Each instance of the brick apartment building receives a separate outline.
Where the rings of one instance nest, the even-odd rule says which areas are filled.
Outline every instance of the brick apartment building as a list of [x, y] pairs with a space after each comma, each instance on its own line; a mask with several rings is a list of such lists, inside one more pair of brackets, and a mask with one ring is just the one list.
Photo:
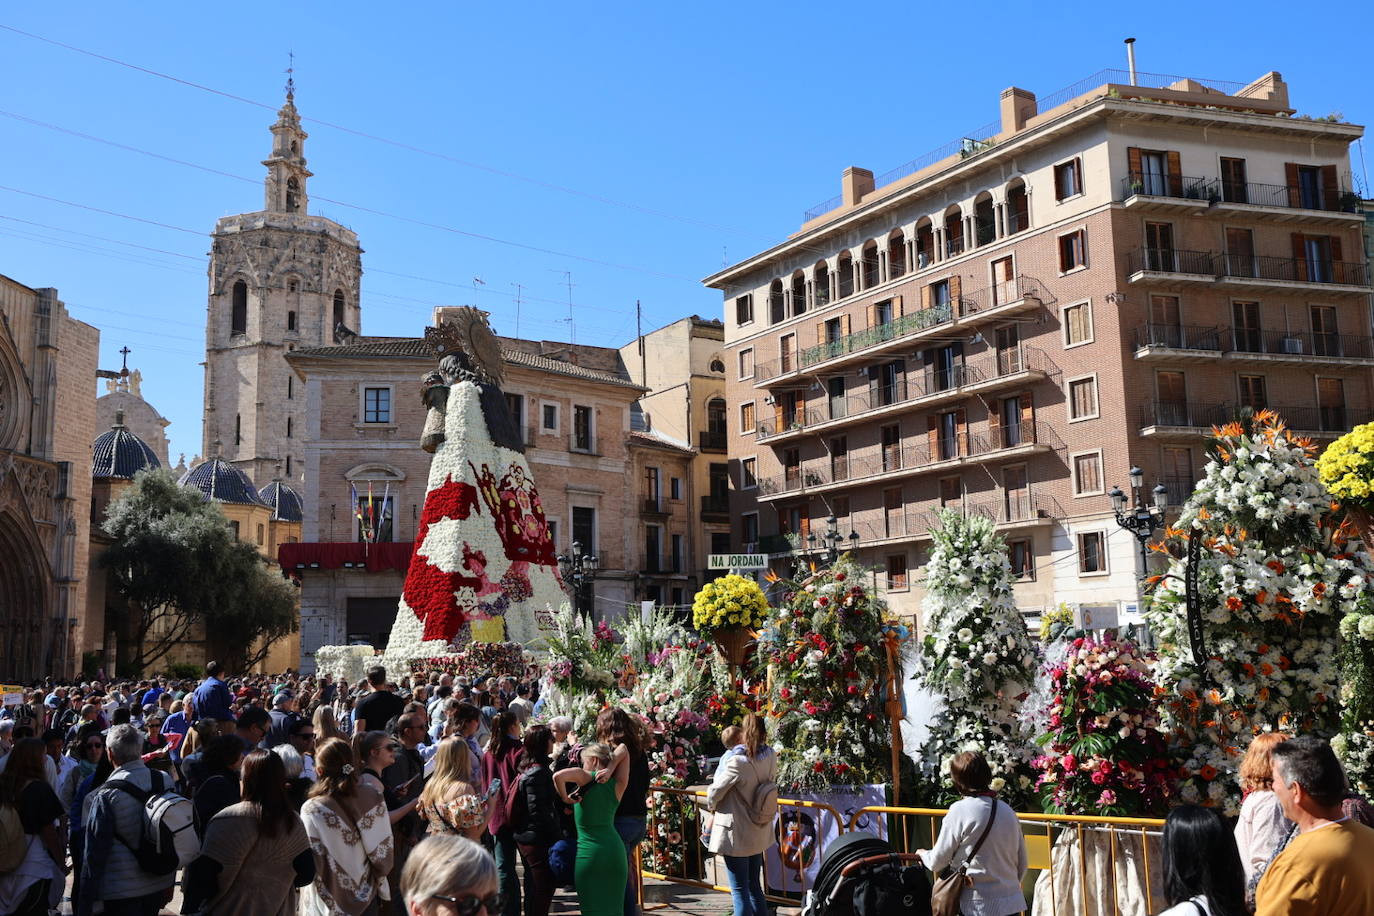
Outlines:
[[844, 171], [841, 196], [808, 212], [798, 233], [704, 281], [724, 294], [735, 547], [773, 553], [778, 567], [808, 537], [835, 527], [884, 581], [895, 609], [913, 615], [920, 609], [916, 582], [937, 508], [951, 506], [993, 517], [1009, 545], [1019, 605], [1029, 614], [1056, 603], [1115, 605], [1132, 620], [1142, 563], [1135, 539], [1115, 524], [1107, 491], [1138, 464], [1147, 490], [1162, 482], [1175, 503], [1188, 495], [1203, 465], [1208, 429], [1246, 407], [1275, 407], [1294, 428], [1323, 442], [1372, 417], [1370, 287], [1350, 174], [1349, 145], [1363, 133], [1361, 126], [1292, 116], [1286, 83], [1272, 72], [1245, 86], [1141, 74], [1136, 84], [1117, 71], [1104, 71], [1044, 100], [1018, 87], [1002, 92], [1000, 121], [879, 178], [863, 168]]

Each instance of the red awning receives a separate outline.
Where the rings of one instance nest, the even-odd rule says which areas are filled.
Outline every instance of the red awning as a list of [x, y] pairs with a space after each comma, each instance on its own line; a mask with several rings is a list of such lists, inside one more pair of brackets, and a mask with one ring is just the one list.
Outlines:
[[305, 569], [331, 569], [352, 568], [375, 572], [394, 570], [407, 571], [414, 546], [412, 542], [387, 542], [368, 544], [357, 542], [319, 542], [315, 543], [287, 543], [279, 546], [278, 561], [284, 573], [296, 577]]

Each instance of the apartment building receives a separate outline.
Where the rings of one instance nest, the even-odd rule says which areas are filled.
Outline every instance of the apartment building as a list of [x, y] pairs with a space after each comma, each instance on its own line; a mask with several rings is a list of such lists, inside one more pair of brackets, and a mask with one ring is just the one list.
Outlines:
[[899, 612], [917, 613], [919, 572], [938, 508], [951, 507], [992, 517], [1008, 542], [1018, 602], [1027, 613], [1058, 603], [1117, 606], [1129, 621], [1138, 603], [1142, 562], [1136, 540], [1116, 525], [1107, 492], [1139, 465], [1149, 489], [1162, 482], [1173, 502], [1185, 499], [1204, 464], [1208, 430], [1246, 407], [1273, 407], [1301, 432], [1323, 442], [1372, 417], [1370, 291], [1348, 150], [1362, 127], [1294, 116], [1285, 82], [1273, 71], [1247, 85], [1105, 70], [1045, 99], [1017, 87], [1002, 92], [1000, 120], [878, 178], [863, 168], [845, 170], [841, 196], [808, 211], [797, 234], [704, 280], [724, 295], [734, 547], [772, 553], [779, 568], [828, 530], [840, 534], [876, 572]]

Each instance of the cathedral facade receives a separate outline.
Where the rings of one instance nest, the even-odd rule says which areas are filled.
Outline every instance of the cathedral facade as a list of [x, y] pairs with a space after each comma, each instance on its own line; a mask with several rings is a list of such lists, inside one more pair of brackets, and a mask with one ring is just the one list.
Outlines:
[[264, 209], [219, 219], [213, 232], [209, 266], [202, 456], [224, 458], [260, 485], [279, 477], [297, 488], [304, 480], [305, 397], [284, 357], [292, 349], [325, 347], [352, 339], [360, 329], [361, 250], [355, 233], [332, 220], [309, 213], [308, 170], [303, 148], [308, 135], [302, 128], [291, 89], [271, 128], [273, 139], [267, 166]]

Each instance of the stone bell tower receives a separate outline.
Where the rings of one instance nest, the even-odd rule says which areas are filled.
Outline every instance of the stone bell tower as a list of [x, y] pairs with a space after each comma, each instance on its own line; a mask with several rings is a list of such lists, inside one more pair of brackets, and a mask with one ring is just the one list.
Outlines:
[[346, 343], [360, 332], [361, 249], [354, 232], [329, 219], [309, 214], [307, 182], [311, 177], [304, 154], [305, 133], [294, 102], [294, 87], [288, 82], [286, 100], [270, 130], [273, 136], [270, 156], [262, 162], [267, 168], [264, 210], [220, 218], [212, 234], [209, 268], [202, 456], [212, 455], [211, 443], [220, 442], [220, 456], [248, 474], [259, 487], [278, 474], [295, 488], [304, 482], [305, 392], [283, 357], [290, 350]]

